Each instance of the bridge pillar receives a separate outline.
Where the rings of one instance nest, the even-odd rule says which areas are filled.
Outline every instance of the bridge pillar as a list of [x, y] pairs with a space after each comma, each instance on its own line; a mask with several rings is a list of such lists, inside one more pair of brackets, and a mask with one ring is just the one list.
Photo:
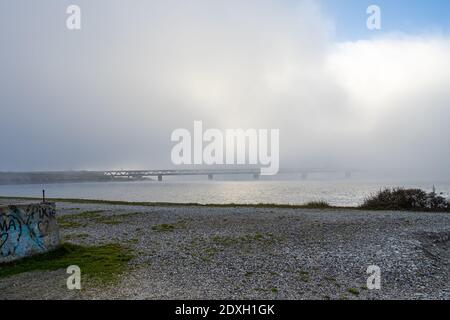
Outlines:
[[162, 182], [161, 181], [163, 180], [163, 176], [162, 175], [158, 175], [158, 181]]
[[350, 171], [346, 171], [345, 173], [345, 177], [346, 179], [350, 179], [351, 177], [351, 172]]
[[213, 174], [208, 174], [208, 180], [213, 180]]
[[305, 180], [308, 178], [308, 173], [305, 172], [301, 174], [302, 179]]
[[260, 174], [257, 173], [253, 175], [253, 177], [255, 180], [259, 180], [260, 178]]

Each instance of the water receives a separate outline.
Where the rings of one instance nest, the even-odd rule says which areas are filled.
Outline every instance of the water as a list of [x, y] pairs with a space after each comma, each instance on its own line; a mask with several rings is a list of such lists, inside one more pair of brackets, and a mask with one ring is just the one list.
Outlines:
[[323, 200], [333, 205], [344, 206], [353, 206], [361, 204], [366, 197], [385, 187], [413, 187], [431, 191], [434, 184], [438, 192], [443, 192], [446, 197], [450, 194], [450, 182], [437, 182], [361, 181], [349, 180], [305, 181], [301, 180], [287, 181], [180, 181], [171, 180], [162, 182], [147, 181], [135, 182], [79, 183], [36, 185], [16, 185], [0, 186], [0, 196], [16, 196], [41, 197], [41, 189], [45, 189], [48, 197], [59, 198], [75, 198], [128, 201], [192, 203], [213, 204], [233, 203], [244, 204], [254, 203], [303, 204], [312, 201]]

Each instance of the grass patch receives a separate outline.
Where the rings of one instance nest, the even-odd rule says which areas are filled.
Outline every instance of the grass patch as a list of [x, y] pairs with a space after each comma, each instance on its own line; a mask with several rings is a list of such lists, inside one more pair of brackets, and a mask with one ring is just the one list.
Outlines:
[[181, 221], [174, 224], [165, 224], [155, 225], [150, 228], [153, 230], [159, 232], [171, 232], [176, 230], [177, 229], [182, 229], [186, 227], [185, 222], [183, 221]]
[[127, 213], [123, 214], [103, 215], [94, 219], [95, 222], [110, 225], [115, 225], [123, 223], [125, 220], [137, 214], [138, 213]]
[[175, 230], [175, 226], [171, 224], [162, 224], [158, 225], [152, 226], [152, 230], [160, 232], [170, 232]]
[[84, 227], [86, 225], [79, 222], [73, 221], [70, 219], [64, 219], [67, 217], [63, 216], [65, 217], [58, 217], [57, 219], [59, 228], [62, 229], [74, 229]]
[[[209, 262], [219, 253], [227, 249], [238, 250], [242, 252], [248, 252], [252, 245], [260, 245], [267, 246], [276, 242], [277, 238], [271, 234], [263, 234], [257, 233], [255, 234], [242, 236], [238, 237], [222, 236], [217, 235], [210, 238], [210, 241], [205, 241], [202, 239], [192, 240], [191, 245], [185, 249], [191, 252], [191, 255], [196, 258], [200, 258], [202, 261]], [[249, 276], [253, 273], [246, 273], [245, 276]]]
[[301, 270], [299, 272], [300, 275], [309, 275], [309, 272]]
[[102, 210], [96, 210], [94, 211], [86, 211], [76, 214], [71, 215], [71, 217], [75, 217], [83, 219], [93, 219], [101, 217], [101, 213], [105, 212]]
[[85, 239], [89, 238], [89, 234], [81, 233], [83, 234], [71, 234], [64, 236], [64, 241], [79, 240], [87, 240]]
[[[308, 204], [302, 205], [280, 204], [261, 203], [257, 204], [238, 204], [234, 203], [222, 204], [210, 204], [188, 203], [153, 202], [141, 202], [119, 201], [89, 199], [53, 198], [48, 198], [47, 201], [54, 202], [85, 204], [119, 205], [130, 206], [157, 207], [206, 207], [229, 208], [267, 208], [290, 209], [311, 209]], [[0, 199], [35, 200], [41, 200], [41, 198], [31, 197], [10, 197], [0, 196]], [[330, 206], [330, 208], [337, 209], [359, 209], [356, 207], [346, 207]]]
[[349, 288], [348, 290], [347, 288], [347, 292], [348, 292], [356, 296], [359, 296], [360, 293], [358, 289], [353, 288]]
[[99, 211], [86, 211], [81, 213], [61, 216], [57, 218], [58, 224], [60, 228], [65, 229], [85, 227], [90, 223], [99, 224], [115, 225], [123, 223], [123, 221], [137, 213], [114, 214], [108, 215], [102, 214], [104, 211], [97, 210]]
[[309, 272], [301, 270], [299, 270], [298, 273], [299, 276], [301, 281], [304, 282], [309, 282], [310, 280], [310, 276]]
[[332, 277], [325, 277], [324, 279], [329, 282], [333, 284], [337, 287], [341, 287], [341, 286], [338, 282], [336, 278]]
[[110, 244], [99, 246], [83, 246], [66, 243], [60, 246], [56, 249], [50, 252], [35, 256], [26, 258], [18, 261], [0, 265], [0, 278], [3, 278], [26, 272], [37, 271], [52, 271], [60, 269], [65, 269], [71, 265], [76, 265], [80, 267], [82, 276], [85, 276], [90, 279], [102, 283], [108, 283], [116, 281], [121, 274], [127, 269], [128, 263], [134, 256], [129, 249], [117, 244]]
[[129, 240], [127, 240], [127, 243], [131, 244], [135, 244], [134, 245], [138, 243], [139, 243], [139, 239], [135, 238]]
[[200, 259], [201, 259], [206, 262], [208, 262], [212, 260], [216, 254], [220, 252], [220, 249], [219, 249], [212, 247], [208, 247], [210, 248], [205, 248], [200, 255]]
[[207, 248], [202, 251], [198, 252], [192, 252], [191, 255], [193, 258], [198, 259], [204, 262], [211, 262], [218, 250], [214, 248]]
[[75, 214], [66, 215], [57, 217], [58, 226], [62, 229], [74, 229], [84, 227], [87, 225], [86, 221], [80, 221], [83, 220], [91, 220], [99, 217], [101, 212], [104, 212], [102, 211], [86, 211], [81, 213]]

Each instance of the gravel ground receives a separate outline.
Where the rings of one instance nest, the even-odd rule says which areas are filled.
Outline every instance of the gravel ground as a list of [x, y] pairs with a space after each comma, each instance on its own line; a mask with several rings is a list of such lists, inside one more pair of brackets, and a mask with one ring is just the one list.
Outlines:
[[[58, 214], [62, 216], [91, 211], [102, 211], [102, 215], [121, 216], [120, 223], [112, 224], [90, 221], [79, 228], [61, 229], [61, 238], [67, 242], [87, 245], [122, 243], [132, 248], [135, 257], [130, 263], [129, 269], [115, 285], [101, 286], [83, 282], [83, 290], [74, 292], [67, 290], [65, 284], [68, 275], [62, 270], [47, 272], [29, 272], [0, 280], [0, 299], [450, 299], [449, 257], [450, 214], [432, 213], [371, 212], [352, 210], [318, 210], [263, 208], [165, 207], [154, 207], [66, 203], [57, 203]], [[381, 267], [381, 290], [366, 290], [367, 269], [371, 264]], [[155, 230], [151, 227], [168, 224], [174, 230]]]

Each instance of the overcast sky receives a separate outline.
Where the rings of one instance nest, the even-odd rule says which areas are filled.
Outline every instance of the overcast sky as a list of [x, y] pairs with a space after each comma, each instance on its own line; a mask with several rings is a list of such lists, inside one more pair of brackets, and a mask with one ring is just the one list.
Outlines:
[[[41, 1], [1, 0], [0, 8], [0, 171], [139, 168], [170, 168], [171, 132], [178, 128], [192, 129], [194, 120], [202, 120], [205, 127], [222, 129], [233, 128], [280, 129], [281, 167], [349, 167], [367, 170], [394, 170], [450, 177], [450, 35], [450, 1], [379, 1], [382, 15], [382, 31], [369, 31], [366, 27], [366, 7], [377, 1], [331, 0], [305, 1], [262, 0], [122, 1], [103, 0]], [[66, 28], [66, 7], [71, 4], [80, 5], [82, 12], [82, 30], [72, 32]]]

